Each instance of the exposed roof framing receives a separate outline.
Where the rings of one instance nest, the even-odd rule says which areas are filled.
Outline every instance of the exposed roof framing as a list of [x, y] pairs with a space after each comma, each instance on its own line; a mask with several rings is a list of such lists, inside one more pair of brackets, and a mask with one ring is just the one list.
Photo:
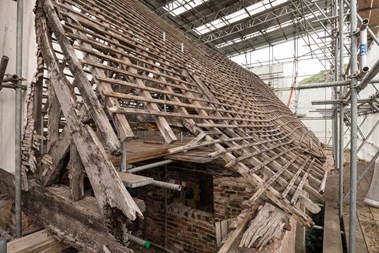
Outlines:
[[[315, 2], [306, 0], [291, 0], [235, 1], [229, 0], [215, 1], [213, 0], [197, 2], [196, 6], [192, 8], [188, 7], [189, 3], [194, 1], [171, 1], [161, 2], [145, 0], [140, 0], [144, 3], [159, 15], [173, 23], [184, 32], [200, 42], [218, 50], [223, 53], [229, 55], [240, 54], [247, 51], [254, 50], [302, 35], [312, 34], [323, 29], [329, 30], [329, 21], [319, 21], [317, 20], [325, 17], [325, 12], [328, 16], [328, 1]], [[176, 14], [169, 10], [168, 3], [180, 6], [187, 6], [186, 11]], [[307, 19], [313, 23], [310, 26]]]
[[[47, 186], [60, 181], [60, 176], [69, 170], [72, 177], [84, 169], [94, 192], [100, 212], [110, 233], [117, 235], [116, 224], [126, 219], [132, 222], [142, 214], [136, 201], [125, 188], [112, 160], [114, 156], [120, 157], [120, 142], [130, 143], [139, 138], [138, 131], [142, 129], [156, 135], [168, 147], [153, 158], [161, 158], [178, 154], [184, 162], [189, 152], [199, 152], [204, 163], [216, 158], [226, 168], [240, 174], [256, 190], [246, 205], [252, 207], [258, 200], [272, 203], [288, 218], [292, 216], [305, 226], [313, 226], [313, 221], [305, 211], [299, 208], [300, 200], [310, 212], [317, 213], [321, 209], [308, 197], [321, 198], [320, 190], [326, 177], [323, 165], [325, 157], [318, 139], [293, 114], [257, 76], [228, 59], [215, 50], [196, 44], [135, 0], [38, 0], [36, 11], [37, 42], [40, 50], [38, 81], [39, 85], [32, 85], [28, 100], [28, 122], [23, 145], [24, 155], [28, 160], [24, 165], [24, 171], [28, 168], [34, 173], [40, 185]], [[41, 116], [34, 112], [34, 105], [41, 107], [47, 104], [47, 123], [41, 128], [47, 131], [47, 150], [45, 154], [31, 152], [35, 138], [34, 122], [40, 122]], [[87, 247], [100, 247], [97, 242], [84, 240], [69, 226], [54, 227], [63, 237], [76, 238], [73, 243]], [[80, 176], [69, 180], [72, 191], [79, 188]], [[185, 143], [178, 141], [179, 131], [187, 133]], [[152, 159], [150, 155], [140, 155], [139, 162]], [[243, 48], [251, 39], [232, 45]], [[36, 171], [32, 165], [40, 159], [42, 164]], [[297, 29], [301, 26], [290, 25], [281, 29]], [[75, 200], [84, 196], [78, 190]], [[40, 87], [40, 98], [33, 92]], [[111, 252], [126, 252], [115, 248]], [[68, 161], [65, 168], [62, 161]]]

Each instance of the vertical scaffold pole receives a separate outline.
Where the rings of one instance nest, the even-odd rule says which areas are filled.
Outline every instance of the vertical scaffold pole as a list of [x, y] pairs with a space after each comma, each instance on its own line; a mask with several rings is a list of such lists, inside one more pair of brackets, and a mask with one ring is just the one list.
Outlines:
[[356, 238], [356, 202], [357, 180], [357, 113], [357, 71], [357, 5], [357, 0], [350, 0], [350, 18], [351, 26], [350, 30], [351, 34], [351, 88], [350, 86], [351, 94], [351, 140], [350, 163], [350, 204], [349, 227], [349, 253], [355, 253]]

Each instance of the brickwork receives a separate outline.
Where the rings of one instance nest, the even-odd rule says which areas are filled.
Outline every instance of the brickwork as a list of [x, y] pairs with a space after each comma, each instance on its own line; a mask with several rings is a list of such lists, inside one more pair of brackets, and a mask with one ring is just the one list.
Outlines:
[[[192, 208], [176, 202], [173, 202], [168, 205], [167, 220], [168, 244], [168, 248], [174, 252], [182, 253], [197, 252], [212, 253], [217, 251], [213, 214]], [[147, 206], [146, 217], [146, 230], [147, 238], [153, 242], [162, 245], [164, 241], [164, 197], [162, 189], [157, 189], [147, 194], [145, 200]]]
[[212, 253], [217, 251], [214, 221], [213, 215], [209, 213], [178, 204], [174, 204], [169, 207], [168, 214], [168, 232], [170, 249], [176, 252], [197, 252]]
[[[212, 206], [213, 208], [202, 211], [201, 207], [193, 208], [178, 202], [177, 195], [175, 198], [173, 191], [168, 191], [167, 233], [168, 248], [174, 252], [182, 253], [210, 253], [217, 252], [217, 248], [215, 222], [236, 217], [242, 210], [241, 205], [243, 201], [250, 198], [253, 194], [254, 190], [248, 182], [243, 178], [239, 176], [231, 175], [226, 176], [215, 173], [205, 173], [205, 169], [202, 173], [197, 172], [183, 171], [179, 169], [170, 168], [166, 173], [165, 179], [162, 174], [158, 175], [159, 170], [155, 171], [152, 170], [148, 173], [158, 173], [155, 175], [148, 175], [166, 181], [173, 178], [182, 182], [187, 181], [200, 185], [205, 178], [211, 192], [205, 191], [205, 187], [201, 187], [203, 194], [211, 194]], [[153, 242], [163, 246], [164, 242], [164, 190], [159, 188], [153, 188], [140, 197], [145, 200], [147, 209], [145, 214], [146, 224], [145, 229], [147, 238]], [[198, 205], [203, 204], [199, 201]]]
[[213, 182], [213, 187], [214, 213], [215, 221], [226, 220], [238, 216], [242, 210], [241, 205], [243, 201], [248, 199], [252, 196], [254, 192], [254, 188], [247, 182], [245, 178], [241, 177], [214, 177]]

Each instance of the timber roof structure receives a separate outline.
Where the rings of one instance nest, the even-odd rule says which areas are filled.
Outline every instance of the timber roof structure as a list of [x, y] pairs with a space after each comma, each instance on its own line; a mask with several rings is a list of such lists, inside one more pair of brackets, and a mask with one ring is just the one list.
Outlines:
[[[74, 200], [84, 198], [75, 179], [76, 168], [81, 164], [89, 180], [106, 227], [111, 234], [116, 234], [115, 224], [123, 217], [131, 222], [142, 215], [139, 206], [126, 189], [112, 161], [120, 155], [123, 141], [133, 156], [133, 143], [140, 138], [139, 131], [154, 133], [165, 143], [155, 149], [153, 143], [145, 142], [144, 147], [133, 157], [128, 157], [130, 163], [143, 161], [147, 164], [151, 158], [162, 158], [203, 163], [218, 159], [222, 160], [225, 168], [241, 174], [256, 190], [246, 205], [248, 210], [258, 200], [274, 204], [289, 217], [293, 217], [304, 226], [313, 226], [313, 220], [297, 205], [300, 200], [310, 212], [317, 212], [321, 209], [310, 199], [319, 198], [326, 178], [323, 163], [325, 158], [318, 140], [273, 93], [271, 89], [256, 76], [212, 49], [195, 43], [149, 10], [141, 2], [130, 0], [39, 0], [36, 9], [36, 27], [39, 50], [38, 72], [29, 96], [28, 113], [28, 123], [24, 132], [24, 170], [34, 172], [39, 186], [48, 186], [56, 182], [65, 169], [70, 170], [71, 178], [70, 185]], [[45, 154], [34, 150], [38, 139], [42, 137], [35, 134], [36, 128], [33, 115], [44, 111], [45, 125], [47, 132], [47, 145]], [[68, 241], [75, 245], [102, 248], [94, 239], [85, 240], [80, 237]], [[73, 232], [63, 227], [55, 228], [49, 224], [53, 231], [67, 239]], [[66, 169], [62, 167], [63, 161], [69, 152], [70, 161]], [[124, 252], [116, 245], [109, 245], [111, 252]], [[36, 185], [29, 179], [29, 187]]]

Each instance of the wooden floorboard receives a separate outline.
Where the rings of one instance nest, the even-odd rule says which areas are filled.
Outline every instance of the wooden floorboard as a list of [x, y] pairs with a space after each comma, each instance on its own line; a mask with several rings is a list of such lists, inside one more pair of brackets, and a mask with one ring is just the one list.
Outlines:
[[326, 202], [325, 205], [324, 226], [323, 247], [323, 253], [338, 253], [343, 252], [342, 242], [340, 230], [340, 224], [339, 219], [338, 210], [334, 204], [333, 206], [330, 202]]
[[326, 183], [326, 187], [324, 196], [325, 200], [324, 226], [323, 235], [323, 253], [338, 253], [343, 252], [341, 233], [340, 221], [338, 211], [338, 205], [336, 200], [338, 199], [338, 191], [336, 191], [334, 187], [337, 182], [338, 186], [338, 175], [335, 174], [335, 168], [333, 159], [332, 154], [330, 150], [325, 150], [326, 158], [325, 168], [328, 172], [329, 176]]

